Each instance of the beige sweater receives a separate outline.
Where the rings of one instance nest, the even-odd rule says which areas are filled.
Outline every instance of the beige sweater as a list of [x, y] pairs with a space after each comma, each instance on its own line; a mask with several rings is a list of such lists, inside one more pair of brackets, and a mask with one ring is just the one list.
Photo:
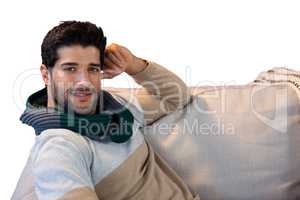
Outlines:
[[148, 94], [141, 97], [138, 102], [129, 100], [121, 96], [115, 96], [124, 106], [128, 107], [135, 117], [133, 137], [127, 142], [123, 144], [97, 142], [64, 129], [49, 129], [37, 137], [26, 166], [21, 176], [16, 189], [11, 199], [24, 199], [29, 200], [37, 199], [48, 200], [52, 199], [79, 200], [83, 199], [90, 200], [119, 200], [124, 199], [165, 200], [169, 199], [176, 200], [185, 200], [200, 199], [192, 194], [186, 185], [157, 153], [155, 153], [142, 134], [144, 125], [149, 125], [156, 120], [170, 112], [183, 108], [190, 101], [190, 97], [186, 84], [173, 73], [153, 62], [150, 62], [146, 69], [133, 76], [134, 80], [145, 88]]

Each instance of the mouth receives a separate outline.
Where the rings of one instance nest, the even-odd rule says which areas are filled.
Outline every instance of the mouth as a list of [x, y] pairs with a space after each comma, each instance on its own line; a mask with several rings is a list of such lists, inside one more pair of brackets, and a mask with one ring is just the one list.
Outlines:
[[91, 92], [75, 92], [71, 94], [81, 102], [85, 102], [89, 100], [91, 98], [92, 94]]

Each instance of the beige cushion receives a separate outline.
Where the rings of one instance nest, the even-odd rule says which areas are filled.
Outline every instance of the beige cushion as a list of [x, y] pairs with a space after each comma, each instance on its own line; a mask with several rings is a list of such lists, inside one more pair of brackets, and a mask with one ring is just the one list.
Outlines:
[[171, 165], [190, 187], [194, 192], [199, 193], [201, 199], [222, 199], [226, 200], [261, 199], [280, 200], [300, 198], [300, 134], [300, 106], [299, 99], [294, 89], [284, 84], [272, 84], [267, 86], [252, 84], [243, 86], [191, 88], [194, 95], [193, 100], [182, 112], [175, 112], [162, 118], [146, 129], [145, 134], [156, 151]]

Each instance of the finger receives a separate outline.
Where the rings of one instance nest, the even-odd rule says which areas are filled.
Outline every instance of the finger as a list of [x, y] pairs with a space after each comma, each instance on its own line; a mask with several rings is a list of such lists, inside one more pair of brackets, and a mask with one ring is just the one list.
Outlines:
[[104, 60], [104, 66], [103, 70], [108, 69], [120, 68], [120, 66], [119, 66], [113, 62], [110, 58], [108, 58]]
[[114, 44], [109, 45], [106, 50], [107, 54], [114, 62], [118, 62], [118, 63], [122, 62], [123, 58], [120, 54], [119, 52], [120, 48], [119, 45], [112, 43]]
[[120, 65], [121, 61], [122, 60], [120, 60], [110, 51], [108, 51], [106, 55], [108, 59], [109, 59], [116, 65]]
[[118, 68], [113, 68], [115, 69], [105, 69], [104, 68], [103, 73], [106, 73], [114, 75], [118, 75], [122, 73], [123, 71]]
[[120, 70], [116, 69], [105, 69], [104, 68], [103, 73], [115, 74], [120, 73]]
[[112, 70], [108, 69], [104, 69], [102, 73], [102, 77], [103, 79], [112, 78], [113, 77], [113, 73]]
[[112, 54], [121, 62], [125, 59], [121, 53], [121, 51], [123, 47], [117, 44], [114, 43], [110, 45], [109, 49]]
[[119, 75], [120, 74], [122, 73], [120, 71], [112, 70], [104, 70], [103, 73], [103, 78], [105, 79], [109, 78], [107, 79], [110, 79], [114, 77]]
[[104, 73], [102, 77], [102, 79], [112, 79], [113, 78], [112, 74]]
[[128, 60], [129, 56], [133, 54], [129, 51], [130, 50], [125, 47], [121, 47], [119, 51], [119, 52], [124, 59], [127, 60]]
[[103, 68], [104, 70], [107, 69], [111, 69], [119, 73], [123, 73], [121, 72], [125, 71], [124, 65], [120, 66], [111, 61], [112, 60], [108, 58], [104, 63], [106, 67], [107, 68]]

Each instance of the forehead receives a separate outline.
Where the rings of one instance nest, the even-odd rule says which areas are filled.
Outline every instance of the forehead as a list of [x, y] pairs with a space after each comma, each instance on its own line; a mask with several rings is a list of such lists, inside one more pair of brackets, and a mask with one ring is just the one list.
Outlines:
[[95, 47], [94, 46], [90, 46], [84, 47], [80, 45], [72, 45], [70, 46], [66, 46], [60, 47], [57, 51], [58, 57], [57, 64], [64, 62], [74, 62], [83, 63], [81, 64], [87, 63], [87, 64], [92, 62], [95, 63], [99, 63], [100, 61], [100, 54], [99, 50]]

